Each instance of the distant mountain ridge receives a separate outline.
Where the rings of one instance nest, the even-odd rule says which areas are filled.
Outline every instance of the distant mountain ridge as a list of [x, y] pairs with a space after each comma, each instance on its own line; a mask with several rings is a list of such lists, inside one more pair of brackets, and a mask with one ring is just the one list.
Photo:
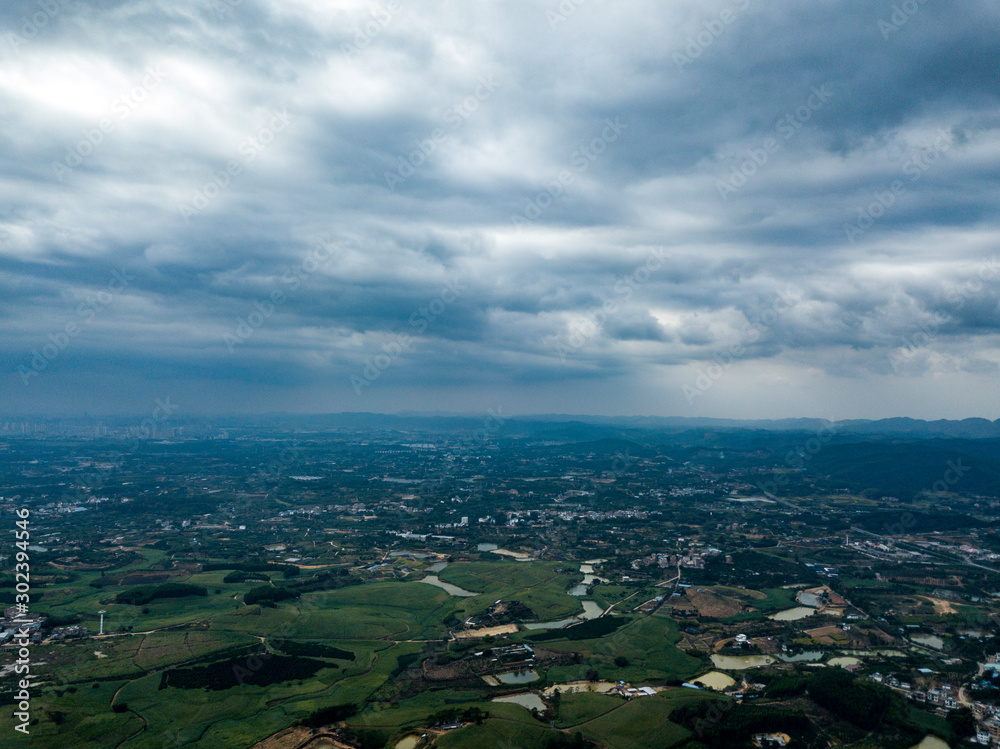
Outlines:
[[798, 418], [745, 420], [702, 417], [600, 416], [555, 414], [523, 415], [506, 417], [501, 414], [416, 413], [384, 414], [361, 412], [347, 412], [318, 415], [274, 414], [255, 418], [257, 422], [272, 420], [287, 423], [296, 422], [316, 428], [365, 429], [438, 429], [442, 430], [467, 429], [509, 435], [516, 432], [530, 432], [536, 436], [551, 431], [564, 435], [569, 431], [578, 432], [579, 439], [586, 440], [624, 436], [619, 430], [626, 432], [676, 432], [696, 430], [730, 431], [759, 430], [771, 432], [817, 432], [831, 429], [839, 435], [922, 438], [1000, 439], [1000, 419], [993, 421], [982, 418], [930, 421], [905, 417], [872, 420], [854, 419], [833, 422], [822, 418]]
[[584, 424], [597, 424], [652, 429], [712, 429], [737, 430], [754, 429], [781, 432], [817, 431], [831, 427], [839, 434], [855, 434], [918, 437], [953, 437], [975, 439], [1000, 438], [1000, 419], [993, 421], [982, 418], [970, 418], [959, 420], [936, 420], [930, 421], [905, 417], [898, 417], [874, 420], [855, 419], [832, 422], [822, 418], [792, 418], [769, 420], [744, 420], [701, 417], [621, 417], [540, 415], [518, 417], [512, 421], [564, 422], [575, 421]]
[[[833, 422], [822, 418], [755, 419], [751, 420], [701, 417], [616, 416], [549, 414], [507, 416], [499, 411], [486, 413], [398, 413], [348, 412], [317, 414], [276, 413], [173, 417], [170, 426], [201, 425], [224, 429], [250, 430], [271, 428], [287, 431], [303, 432], [332, 430], [356, 433], [376, 431], [413, 432], [471, 432], [487, 436], [514, 436], [582, 442], [606, 439], [633, 439], [645, 434], [676, 435], [687, 432], [727, 432], [814, 433], [831, 430], [839, 436], [854, 435], [860, 437], [918, 439], [929, 438], [1000, 439], [1000, 419], [993, 421], [983, 418], [926, 420], [904, 417], [877, 419], [851, 419]], [[138, 417], [94, 415], [61, 418], [39, 417], [43, 423], [100, 424], [135, 426]]]

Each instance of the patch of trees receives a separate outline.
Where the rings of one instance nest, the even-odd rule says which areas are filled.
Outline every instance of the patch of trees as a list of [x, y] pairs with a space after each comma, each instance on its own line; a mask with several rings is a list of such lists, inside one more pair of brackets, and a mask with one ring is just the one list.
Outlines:
[[288, 655], [321, 657], [341, 660], [354, 661], [357, 656], [352, 652], [319, 643], [301, 642], [286, 640], [276, 645], [277, 649]]
[[228, 583], [240, 583], [249, 581], [262, 582], [270, 582], [270, 578], [262, 572], [235, 571], [228, 574], [223, 578], [223, 582]]
[[311, 678], [322, 669], [331, 667], [328, 663], [313, 659], [260, 653], [255, 657], [224, 660], [197, 667], [167, 670], [162, 673], [160, 688], [173, 687], [184, 689], [204, 689], [220, 691], [244, 684], [256, 686], [265, 686], [287, 681]]
[[792, 560], [771, 554], [750, 550], [743, 550], [732, 553], [733, 565], [726, 563], [723, 555], [709, 557], [703, 570], [686, 571], [684, 575], [696, 583], [715, 583], [727, 581], [753, 581], [754, 588], [773, 587], [783, 584], [790, 579], [808, 581], [816, 578], [816, 572]]
[[314, 712], [310, 715], [300, 721], [300, 725], [313, 729], [317, 729], [330, 724], [345, 720], [358, 712], [358, 706], [354, 704], [342, 704], [321, 709]]
[[995, 527], [997, 522], [988, 522], [960, 513], [880, 511], [859, 515], [853, 524], [876, 533], [884, 534], [921, 533], [933, 531], [951, 531], [969, 528]]
[[565, 638], [572, 641], [598, 638], [610, 634], [631, 621], [630, 617], [612, 617], [608, 616], [589, 620], [579, 624], [563, 629], [549, 630], [527, 636], [526, 639], [538, 642]]
[[785, 699], [806, 696], [819, 706], [829, 711], [842, 721], [829, 729], [839, 739], [847, 743], [860, 740], [873, 731], [877, 734], [877, 745], [886, 749], [905, 749], [919, 742], [926, 732], [911, 721], [907, 705], [900, 697], [887, 688], [839, 669], [826, 669], [813, 673], [781, 674], [761, 674], [762, 678], [768, 682], [765, 699]]
[[207, 589], [201, 586], [182, 583], [164, 583], [157, 585], [147, 585], [137, 586], [118, 594], [115, 599], [116, 603], [135, 605], [141, 605], [149, 603], [156, 599], [173, 598], [178, 598], [190, 596], [207, 596]]
[[70, 626], [79, 624], [82, 620], [82, 616], [75, 614], [51, 614], [48, 613], [44, 614], [46, 618], [43, 624], [43, 628], [48, 631], [58, 627]]
[[564, 735], [554, 736], [549, 739], [546, 745], [546, 749], [590, 749], [597, 745], [586, 740], [580, 732], [576, 732], [572, 737]]
[[306, 579], [296, 581], [293, 585], [294, 589], [300, 593], [312, 592], [336, 589], [353, 585], [357, 585], [363, 582], [359, 577], [349, 576], [347, 569], [342, 569], [337, 572], [321, 572]]
[[874, 730], [884, 718], [891, 705], [892, 692], [887, 688], [863, 679], [858, 679], [840, 669], [825, 669], [810, 676], [807, 690], [810, 698], [819, 705], [859, 727], [868, 730]]
[[781, 699], [799, 696], [804, 694], [809, 684], [809, 676], [801, 674], [792, 674], [788, 675], [780, 675], [773, 679], [766, 687], [765, 696], [776, 699]]
[[286, 579], [300, 574], [300, 569], [293, 565], [282, 565], [266, 562], [209, 562], [202, 565], [202, 572], [228, 570], [240, 572], [278, 572], [283, 573]]
[[461, 710], [458, 708], [449, 708], [435, 713], [427, 718], [429, 725], [445, 725], [460, 722], [470, 722], [480, 726], [489, 716], [489, 713], [474, 706]]
[[299, 597], [298, 593], [282, 587], [259, 586], [251, 589], [244, 596], [244, 602], [248, 605], [258, 604], [268, 607], [274, 607], [276, 603], [284, 600], [293, 599]]
[[417, 653], [405, 653], [407, 654], [402, 654], [397, 657], [397, 664], [390, 676], [394, 678], [402, 673], [419, 660], [420, 655]]
[[976, 722], [975, 717], [971, 709], [965, 705], [949, 712], [946, 717], [947, 722], [957, 736], [964, 738], [972, 737], [976, 735]]
[[670, 720], [690, 729], [702, 744], [708, 747], [726, 747], [743, 746], [755, 733], [782, 732], [801, 735], [811, 730], [810, 722], [803, 712], [783, 708], [752, 704], [719, 703], [710, 699], [676, 708], [670, 715]]
[[348, 729], [344, 734], [344, 738], [352, 742], [357, 745], [359, 749], [383, 749], [387, 746], [387, 742], [390, 737], [389, 733], [382, 729], [363, 729], [355, 731]]
[[995, 672], [986, 672], [980, 680], [973, 683], [970, 693], [972, 697], [975, 701], [987, 702], [993, 704], [1000, 704], [1000, 673]]

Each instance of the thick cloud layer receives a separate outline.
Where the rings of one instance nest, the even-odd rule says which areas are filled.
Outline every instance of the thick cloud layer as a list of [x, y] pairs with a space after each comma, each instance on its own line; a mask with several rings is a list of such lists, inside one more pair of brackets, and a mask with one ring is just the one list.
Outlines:
[[1000, 189], [1000, 10], [995, 2], [881, 2], [521, 0], [390, 2], [295, 0], [141, 0], [134, 2], [8, 2], [0, 12], [0, 327], [0, 413], [143, 412], [165, 394], [187, 411], [483, 410], [500, 406], [508, 412], [644, 413], [746, 417], [1000, 416]]

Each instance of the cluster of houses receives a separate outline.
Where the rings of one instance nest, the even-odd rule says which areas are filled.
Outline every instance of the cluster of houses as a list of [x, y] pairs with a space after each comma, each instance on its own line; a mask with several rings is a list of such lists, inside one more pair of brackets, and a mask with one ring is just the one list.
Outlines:
[[19, 614], [17, 606], [11, 606], [4, 610], [2, 619], [0, 619], [0, 643], [7, 644], [21, 631], [27, 631], [31, 638], [31, 642], [38, 644], [41, 640], [41, 629], [44, 618], [41, 614], [33, 613]]
[[88, 629], [79, 625], [71, 625], [54, 628], [50, 634], [49, 639], [56, 641], [68, 639], [81, 638], [90, 636], [93, 633]]
[[880, 673], [873, 673], [868, 676], [872, 680], [898, 690], [906, 692], [908, 697], [916, 701], [939, 706], [947, 710], [958, 708], [960, 703], [957, 699], [957, 689], [947, 684], [925, 691], [915, 690], [909, 682], [903, 681], [894, 676], [884, 676]]
[[752, 737], [752, 743], [756, 746], [762, 749], [779, 749], [785, 747], [789, 742], [789, 737], [785, 734], [773, 733], [771, 734], [757, 734]]
[[476, 657], [492, 656], [489, 660], [489, 664], [494, 667], [529, 667], [534, 665], [536, 660], [533, 648], [524, 644], [514, 644], [492, 648], [488, 651], [475, 652]]
[[655, 696], [657, 692], [653, 687], [635, 687], [630, 685], [624, 681], [620, 681], [610, 690], [609, 694], [613, 694], [618, 695], [627, 699]]
[[662, 568], [677, 567], [692, 569], [704, 569], [706, 557], [712, 556], [722, 553], [717, 549], [708, 549], [702, 552], [696, 552], [692, 551], [685, 555], [658, 553], [653, 553], [635, 560], [631, 563], [632, 569], [637, 570], [643, 567], [656, 565]]
[[[32, 643], [37, 644], [42, 641], [42, 628], [45, 618], [42, 614], [34, 613], [19, 614], [16, 607], [12, 606], [4, 610], [0, 622], [0, 644], [11, 642], [16, 634], [23, 630], [28, 632]], [[90, 630], [78, 625], [70, 625], [53, 628], [48, 638], [54, 641], [86, 637], [92, 634]]]
[[[925, 691], [914, 689], [910, 683], [891, 676], [884, 677], [877, 672], [869, 676], [872, 680], [907, 693], [908, 698], [914, 701], [934, 706], [945, 711], [957, 709], [963, 704], [959, 699], [959, 690], [948, 684], [943, 684]], [[1000, 706], [990, 705], [977, 702], [966, 703], [972, 709], [977, 721], [977, 733], [975, 741], [983, 746], [1000, 747]], [[981, 670], [992, 664], [1000, 664], [1000, 653], [989, 658], [987, 664], [980, 664]]]

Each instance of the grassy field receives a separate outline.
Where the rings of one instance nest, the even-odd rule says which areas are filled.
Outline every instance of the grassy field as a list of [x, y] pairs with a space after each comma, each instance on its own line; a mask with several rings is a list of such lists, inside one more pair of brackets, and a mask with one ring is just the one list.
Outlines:
[[[131, 747], [202, 746], [214, 749], [246, 747], [331, 704], [387, 702], [395, 698], [390, 676], [400, 668], [399, 657], [416, 657], [424, 643], [404, 640], [442, 637], [447, 632], [442, 622], [457, 601], [431, 585], [391, 582], [355, 586], [311, 594], [276, 608], [244, 605], [240, 599], [255, 583], [223, 584], [224, 570], [177, 577], [173, 580], [204, 585], [210, 594], [149, 603], [146, 608], [109, 603], [124, 586], [90, 587], [100, 573], [70, 573], [68, 582], [46, 589], [44, 612], [65, 616], [106, 610], [106, 636], [34, 647], [33, 652], [40, 677], [32, 695], [32, 713], [40, 722], [31, 728], [33, 747]], [[222, 651], [261, 644], [262, 639], [274, 642], [291, 639], [327, 642], [355, 653], [355, 661], [332, 660], [312, 678], [261, 686], [244, 685], [224, 690], [161, 688], [161, 670], [201, 659], [231, 658]], [[158, 552], [128, 566], [138, 571], [157, 561]], [[10, 713], [0, 716], [0, 731], [13, 731]], [[127, 712], [117, 714], [110, 709], [113, 701], [127, 706]], [[96, 617], [84, 619], [84, 625], [97, 630]], [[132, 633], [114, 631], [131, 625]]]
[[713, 697], [691, 690], [676, 690], [657, 697], [634, 699], [594, 719], [575, 727], [588, 737], [616, 749], [669, 749], [685, 742], [693, 735], [688, 730], [669, 721], [670, 712], [681, 705]]
[[578, 572], [556, 572], [567, 565], [551, 562], [501, 562], [475, 562], [452, 564], [439, 573], [440, 579], [464, 589], [483, 594], [474, 598], [461, 599], [457, 606], [461, 612], [474, 613], [481, 610], [498, 599], [518, 600], [530, 607], [541, 620], [559, 619], [581, 613], [583, 609], [579, 599], [568, 595], [567, 590], [581, 579]]
[[474, 706], [487, 711], [495, 705], [483, 702], [478, 692], [458, 692], [447, 689], [439, 689], [426, 692], [411, 698], [394, 702], [384, 707], [380, 705], [375, 709], [370, 709], [348, 720], [348, 725], [358, 728], [386, 728], [398, 731], [407, 727], [414, 727], [422, 725], [428, 716], [445, 709], [452, 708], [463, 709]]
[[594, 692], [565, 693], [561, 697], [558, 713], [557, 726], [563, 728], [576, 725], [600, 716], [623, 705], [624, 701], [622, 697], [605, 695]]
[[[393, 677], [418, 661], [427, 643], [447, 637], [446, 620], [480, 611], [499, 598], [524, 601], [544, 621], [579, 614], [581, 602], [565, 592], [580, 576], [568, 566], [552, 562], [495, 561], [451, 564], [441, 575], [444, 580], [479, 593], [475, 598], [454, 598], [439, 588], [414, 581], [385, 581], [310, 593], [272, 608], [244, 604], [243, 595], [261, 582], [225, 583], [226, 570], [192, 574], [170, 574], [170, 581], [203, 586], [209, 594], [151, 602], [143, 607], [111, 603], [116, 595], [130, 587], [109, 583], [97, 589], [89, 584], [101, 578], [98, 572], [67, 572], [62, 583], [46, 587], [41, 610], [52, 615], [82, 615], [84, 625], [96, 632], [98, 608], [106, 609], [105, 636], [33, 647], [38, 681], [32, 693], [32, 747], [159, 749], [184, 746], [217, 749], [244, 749], [323, 708], [346, 703], [363, 707], [349, 723], [358, 730], [376, 730], [388, 740], [425, 725], [428, 716], [451, 707], [478, 707], [492, 716], [482, 725], [451, 732], [438, 740], [441, 747], [487, 746], [542, 747], [559, 733], [518, 705], [484, 702], [483, 691], [439, 689], [403, 698], [405, 683]], [[547, 678], [581, 679], [588, 668], [598, 667], [602, 676], [633, 680], [676, 679], [697, 671], [700, 664], [676, 649], [677, 629], [666, 617], [642, 617], [608, 637], [575, 642], [553, 641], [545, 646], [581, 653], [586, 663], [552, 669]], [[320, 643], [351, 651], [356, 659], [325, 659], [326, 666], [310, 677], [257, 686], [248, 683], [218, 690], [163, 687], [162, 672], [181, 665], [198, 666], [221, 660], [250, 664], [250, 651], [288, 641]], [[593, 731], [616, 735], [612, 715], [622, 706], [618, 698], [565, 694], [559, 724], [594, 723]], [[105, 576], [117, 582], [125, 572], [158, 572], [163, 553], [144, 549], [142, 558]], [[0, 731], [12, 732], [13, 722], [9, 713], [0, 715]], [[629, 593], [609, 587], [609, 600]], [[616, 655], [630, 659], [627, 666], [613, 665]], [[113, 712], [112, 705], [125, 706], [125, 712]], [[268, 668], [266, 658], [256, 668]]]
[[531, 749], [544, 749], [551, 738], [559, 736], [560, 732], [533, 718], [525, 708], [515, 705], [494, 703], [489, 705], [490, 718], [480, 726], [471, 726], [445, 734], [437, 740], [435, 746], [441, 749]]
[[955, 736], [950, 724], [944, 717], [917, 708], [911, 705], [909, 709], [908, 719], [917, 727], [928, 732], [950, 740], [954, 740]]
[[212, 617], [212, 627], [263, 637], [293, 637], [297, 639], [328, 639], [373, 640], [389, 638], [407, 639], [441, 637], [447, 631], [441, 622], [453, 608], [456, 600], [442, 590], [429, 585], [411, 582], [381, 582], [330, 591], [306, 594], [301, 599], [282, 604], [278, 609], [248, 607], [253, 611], [233, 610], [226, 615]]
[[191, 660], [233, 647], [253, 644], [257, 639], [236, 634], [223, 632], [217, 633], [202, 631], [165, 631], [146, 634], [111, 636], [101, 639], [79, 640], [56, 644], [38, 650], [52, 666], [50, 673], [54, 682], [70, 685], [83, 682], [87, 687], [92, 680], [120, 677], [130, 678], [144, 675], [148, 671]]
[[[675, 644], [681, 638], [677, 626], [672, 620], [663, 616], [641, 617], [606, 637], [591, 640], [546, 642], [545, 647], [566, 652], [580, 653], [585, 662], [578, 665], [556, 667], [548, 670], [546, 676], [549, 681], [570, 681], [584, 678], [587, 671], [595, 667], [600, 678], [640, 682], [659, 681], [668, 682], [686, 679], [698, 672], [702, 666], [701, 662], [678, 649]], [[614, 661], [619, 656], [629, 661], [625, 666], [616, 665]]]
[[616, 604], [628, 598], [630, 602], [621, 610], [623, 611], [644, 601], [655, 595], [663, 595], [662, 589], [652, 589], [649, 596], [645, 596], [641, 590], [638, 594], [635, 588], [610, 584], [597, 584], [591, 588], [591, 593], [589, 597], [601, 604], [603, 608]]

